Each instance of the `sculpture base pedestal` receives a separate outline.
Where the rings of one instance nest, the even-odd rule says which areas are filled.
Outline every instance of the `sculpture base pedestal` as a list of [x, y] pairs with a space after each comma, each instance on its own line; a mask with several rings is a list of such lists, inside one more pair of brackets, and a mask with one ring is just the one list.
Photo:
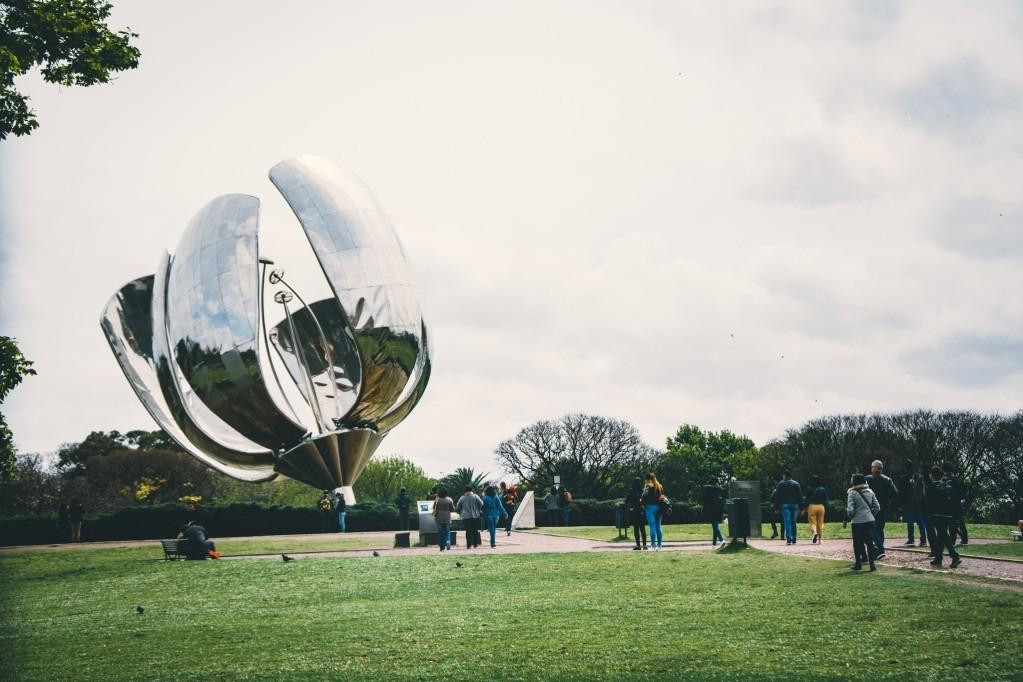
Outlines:
[[319, 436], [302, 442], [280, 456], [274, 468], [279, 473], [322, 490], [340, 490], [348, 505], [355, 504], [355, 497], [350, 483], [356, 479], [383, 439], [374, 430], [358, 428]]

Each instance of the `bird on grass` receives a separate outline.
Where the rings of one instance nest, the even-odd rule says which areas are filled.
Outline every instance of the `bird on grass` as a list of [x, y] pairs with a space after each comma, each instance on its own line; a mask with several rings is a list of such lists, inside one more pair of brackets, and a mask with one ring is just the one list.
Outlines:
[[457, 561], [455, 565], [456, 565], [456, 568], [460, 568], [464, 565], [461, 561]]
[[143, 614], [145, 609], [142, 605], [137, 605], [136, 607], [136, 611], [139, 615]]
[[295, 558], [282, 553], [281, 556], [284, 562], [289, 562], [295, 560]]
[[377, 557], [379, 557], [380, 556], [379, 552], [374, 550], [372, 553], [372, 556]]

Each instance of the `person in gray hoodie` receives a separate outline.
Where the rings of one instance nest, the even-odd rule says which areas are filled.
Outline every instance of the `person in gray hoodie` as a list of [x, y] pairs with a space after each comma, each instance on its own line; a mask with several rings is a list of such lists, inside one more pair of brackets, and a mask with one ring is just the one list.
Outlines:
[[847, 514], [852, 527], [853, 546], [855, 558], [855, 562], [850, 568], [857, 571], [861, 570], [863, 561], [868, 561], [870, 571], [875, 571], [876, 549], [873, 542], [875, 515], [880, 512], [881, 507], [874, 493], [867, 484], [865, 475], [855, 474], [851, 481], [852, 486], [847, 493]]
[[466, 486], [463, 494], [458, 500], [455, 507], [462, 521], [466, 536], [466, 548], [470, 549], [481, 546], [481, 530], [483, 506], [483, 501], [474, 491], [471, 486]]

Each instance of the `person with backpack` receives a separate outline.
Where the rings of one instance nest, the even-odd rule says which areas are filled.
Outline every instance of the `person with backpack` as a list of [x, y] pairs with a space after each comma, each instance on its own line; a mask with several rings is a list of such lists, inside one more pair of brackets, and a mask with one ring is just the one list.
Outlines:
[[905, 460], [905, 472], [898, 480], [899, 500], [902, 517], [907, 526], [907, 546], [915, 546], [915, 526], [919, 527], [920, 534], [919, 547], [927, 546], [927, 529], [922, 507], [922, 503], [924, 492], [924, 477], [919, 473], [915, 472], [913, 461]]
[[496, 489], [491, 485], [486, 485], [482, 502], [488, 530], [491, 548], [496, 548], [496, 531], [499, 519], [508, 513], [501, 499], [496, 493]]
[[560, 486], [560, 497], [562, 520], [562, 525], [566, 527], [569, 525], [570, 512], [570, 508], [572, 501], [572, 493], [563, 486]]
[[510, 537], [511, 533], [513, 519], [517, 505], [517, 490], [515, 485], [508, 486], [502, 481], [500, 484], [500, 494], [503, 503], [507, 511], [505, 526], [506, 535]]
[[787, 545], [796, 544], [796, 521], [799, 510], [803, 508], [803, 500], [802, 489], [799, 483], [792, 479], [789, 470], [784, 470], [782, 479], [777, 485], [771, 496], [773, 506], [781, 511], [784, 532]]
[[432, 513], [436, 521], [438, 529], [438, 537], [439, 551], [449, 550], [451, 534], [450, 528], [452, 515], [455, 510], [455, 506], [453, 500], [448, 496], [448, 492], [445, 487], [441, 487], [437, 490]]
[[877, 553], [876, 559], [885, 559], [885, 527], [886, 521], [897, 501], [899, 492], [893, 480], [883, 473], [883, 463], [879, 460], [874, 460], [871, 465], [871, 474], [866, 476], [867, 483], [873, 492], [881, 508], [875, 516], [874, 535], [874, 543]]
[[544, 501], [547, 514], [547, 526], [558, 526], [561, 518], [561, 496], [557, 486], [552, 486], [549, 493], [545, 496]]
[[966, 499], [967, 493], [965, 484], [961, 478], [957, 476], [951, 463], [945, 462], [942, 466], [943, 478], [948, 481], [953, 499], [955, 512], [951, 531], [953, 543], [958, 533], [961, 545], [968, 545], [968, 533], [965, 522], [967, 504]]
[[943, 551], [947, 550], [951, 559], [950, 568], [955, 568], [961, 564], [961, 559], [954, 547], [954, 530], [959, 504], [953, 484], [948, 478], [943, 478], [942, 468], [934, 465], [930, 472], [930, 480], [925, 488], [924, 505], [928, 525], [933, 528], [934, 540], [931, 547], [933, 558], [931, 565], [937, 567], [942, 565]]
[[665, 499], [663, 487], [658, 481], [655, 474], [651, 472], [645, 476], [643, 492], [641, 498], [647, 523], [650, 529], [650, 545], [655, 551], [659, 551], [663, 545], [662, 523], [663, 507]]
[[633, 528], [635, 543], [634, 551], [648, 550], [644, 508], [642, 498], [644, 490], [642, 477], [636, 476], [624, 500], [625, 509]]
[[827, 488], [822, 482], [819, 476], [814, 475], [811, 479], [810, 485], [807, 491], [806, 500], [807, 519], [812, 533], [812, 544], [816, 544], [823, 540], [826, 505], [828, 498]]
[[320, 533], [329, 533], [332, 529], [332, 515], [333, 507], [328, 490], [324, 490], [320, 499], [317, 504], [320, 517]]
[[456, 503], [455, 508], [459, 514], [462, 521], [466, 539], [466, 548], [471, 549], [481, 545], [481, 532], [484, 501], [476, 494], [471, 486], [466, 486], [463, 494]]
[[865, 476], [856, 473], [852, 478], [850, 487], [847, 492], [847, 503], [846, 512], [852, 527], [852, 534], [854, 554], [854, 564], [849, 568], [856, 571], [860, 571], [864, 562], [868, 562], [870, 571], [876, 571], [875, 561], [878, 556], [873, 542], [875, 517], [880, 512], [881, 507], [875, 495], [868, 485]]
[[724, 541], [720, 528], [724, 513], [725, 491], [718, 484], [717, 480], [711, 477], [703, 487], [701, 498], [702, 511], [705, 522], [710, 523], [712, 528], [712, 546], [716, 546], [719, 542], [723, 543]]

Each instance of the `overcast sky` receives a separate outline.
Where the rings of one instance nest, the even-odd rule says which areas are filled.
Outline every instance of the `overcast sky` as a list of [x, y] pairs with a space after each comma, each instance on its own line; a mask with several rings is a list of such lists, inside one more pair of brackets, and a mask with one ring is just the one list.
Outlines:
[[1023, 392], [1023, 5], [1016, 3], [727, 3], [625, 2], [116, 2], [113, 24], [140, 33], [141, 66], [106, 86], [64, 89], [23, 78], [41, 125], [30, 137], [0, 142], [0, 198], [3, 252], [0, 333], [15, 336], [38, 369], [3, 405], [21, 452], [48, 452], [93, 430], [155, 428], [123, 378], [97, 323], [108, 296], [130, 279], [153, 272], [161, 249], [174, 249], [188, 220], [212, 197], [234, 191], [263, 198], [264, 251], [297, 277], [299, 227], [265, 174], [274, 163], [302, 152], [326, 156], [364, 178], [394, 219], [419, 280], [435, 349], [435, 372], [422, 403], [378, 451], [407, 455], [434, 475], [464, 464], [496, 472], [493, 448], [532, 421], [581, 411], [627, 419], [657, 448], [683, 422], [746, 433], [759, 444], [819, 414], [916, 408], [1020, 409]]

